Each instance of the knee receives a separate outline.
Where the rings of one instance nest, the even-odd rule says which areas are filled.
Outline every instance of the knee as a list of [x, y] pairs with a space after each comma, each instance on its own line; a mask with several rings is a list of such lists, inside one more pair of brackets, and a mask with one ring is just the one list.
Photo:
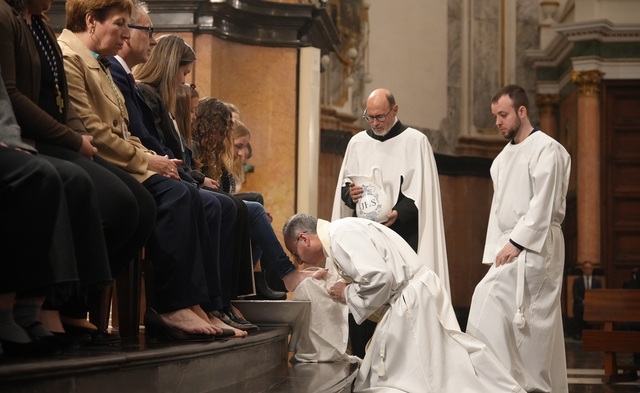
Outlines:
[[222, 209], [222, 206], [220, 202], [212, 192], [205, 190], [201, 190], [200, 192], [203, 206], [208, 217], [211, 216], [219, 216]]
[[263, 205], [256, 202], [248, 202], [247, 200], [246, 204], [249, 215], [250, 222], [255, 223], [261, 220], [269, 220]]
[[230, 222], [235, 220], [239, 213], [238, 207], [232, 198], [222, 194], [218, 194], [219, 199], [221, 207], [222, 215], [224, 221]]
[[88, 173], [81, 168], [71, 163], [65, 163], [56, 167], [58, 174], [62, 180], [67, 198], [70, 198], [74, 195], [82, 195], [84, 199], [88, 195], [95, 197], [97, 193], [91, 178]]

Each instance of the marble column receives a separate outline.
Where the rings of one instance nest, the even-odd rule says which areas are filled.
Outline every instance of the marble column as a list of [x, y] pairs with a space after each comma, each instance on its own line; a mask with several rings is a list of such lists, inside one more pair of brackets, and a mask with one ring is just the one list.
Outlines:
[[580, 265], [587, 260], [600, 263], [601, 253], [601, 236], [600, 159], [600, 110], [599, 89], [603, 73], [597, 70], [590, 71], [576, 71], [572, 73], [571, 78], [578, 88], [577, 119], [577, 157], [572, 158], [577, 162], [577, 261]]
[[557, 120], [555, 114], [555, 108], [559, 101], [559, 94], [538, 94], [536, 97], [536, 103], [539, 113], [539, 123], [540, 129], [550, 136], [556, 139], [558, 138], [557, 131]]

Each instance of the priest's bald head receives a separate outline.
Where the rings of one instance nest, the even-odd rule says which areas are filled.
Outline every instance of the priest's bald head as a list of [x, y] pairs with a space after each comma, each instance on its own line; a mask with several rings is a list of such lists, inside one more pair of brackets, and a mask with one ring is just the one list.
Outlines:
[[374, 133], [381, 136], [387, 134], [396, 121], [396, 117], [398, 110], [398, 106], [393, 95], [389, 90], [382, 88], [373, 91], [368, 97], [363, 117], [370, 125]]

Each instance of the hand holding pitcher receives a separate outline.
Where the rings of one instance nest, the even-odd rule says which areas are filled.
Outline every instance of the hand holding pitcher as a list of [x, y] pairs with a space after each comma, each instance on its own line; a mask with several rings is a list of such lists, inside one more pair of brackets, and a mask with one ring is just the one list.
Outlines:
[[366, 218], [381, 223], [386, 222], [392, 210], [392, 201], [384, 190], [382, 176], [380, 169], [376, 165], [372, 169], [371, 175], [367, 176], [363, 175], [349, 175], [346, 181], [351, 182], [353, 186], [350, 189], [350, 195], [352, 199], [356, 204], [355, 212], [358, 217]]

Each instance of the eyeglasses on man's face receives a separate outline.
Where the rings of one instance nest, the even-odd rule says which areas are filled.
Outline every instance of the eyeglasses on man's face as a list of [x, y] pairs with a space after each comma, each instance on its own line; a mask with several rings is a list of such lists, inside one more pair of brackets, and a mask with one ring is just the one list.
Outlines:
[[393, 109], [393, 105], [390, 110], [385, 114], [374, 115], [370, 115], [366, 112], [366, 108], [362, 115], [363, 119], [368, 122], [371, 123], [375, 120], [379, 122], [384, 122]]
[[307, 232], [303, 232], [299, 234], [296, 240], [293, 248], [294, 250], [291, 254], [297, 261], [298, 259], [299, 264], [302, 264], [302, 261], [297, 251], [298, 249], [298, 245], [301, 238], [301, 235]]
[[148, 37], [151, 38], [153, 37], [154, 31], [154, 27], [130, 24], [127, 26], [131, 29], [144, 30], [148, 32]]

